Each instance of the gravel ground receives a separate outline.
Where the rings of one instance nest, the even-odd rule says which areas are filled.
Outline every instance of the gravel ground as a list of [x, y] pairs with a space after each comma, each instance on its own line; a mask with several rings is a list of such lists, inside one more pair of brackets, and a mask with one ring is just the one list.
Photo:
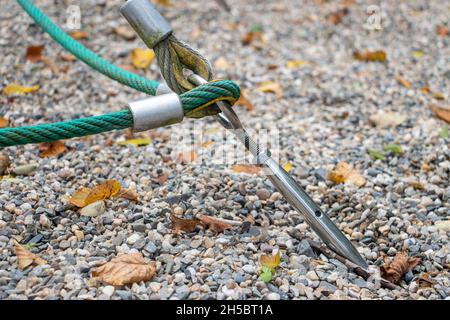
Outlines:
[[[450, 98], [450, 37], [437, 37], [435, 27], [449, 21], [450, 1], [411, 1], [381, 2], [384, 30], [372, 34], [363, 28], [368, 1], [356, 1], [341, 24], [331, 25], [325, 17], [339, 8], [340, 1], [323, 2], [290, 0], [279, 1], [227, 0], [233, 8], [233, 15], [226, 14], [214, 1], [173, 1], [173, 7], [161, 9], [171, 23], [177, 36], [196, 47], [212, 62], [225, 59], [231, 67], [217, 71], [217, 76], [238, 81], [256, 108], [252, 111], [237, 109], [245, 125], [253, 129], [276, 128], [280, 131], [280, 161], [293, 163], [292, 174], [350, 238], [371, 265], [383, 265], [383, 257], [405, 250], [422, 258], [422, 262], [404, 277], [398, 290], [382, 289], [349, 271], [338, 261], [313, 253], [304, 239], [319, 240], [297, 213], [283, 201], [263, 176], [236, 173], [228, 166], [209, 162], [182, 164], [164, 162], [177, 150], [175, 143], [164, 140], [164, 134], [190, 135], [194, 122], [219, 143], [221, 129], [212, 119], [190, 120], [174, 127], [161, 129], [151, 145], [143, 147], [108, 145], [108, 141], [124, 139], [123, 131], [67, 141], [72, 150], [58, 158], [39, 158], [35, 144], [2, 150], [12, 158], [13, 167], [33, 164], [37, 166], [33, 174], [0, 181], [0, 299], [450, 299], [449, 265], [450, 257], [448, 232], [437, 230], [435, 223], [447, 219], [450, 213], [450, 141], [437, 135], [445, 123], [433, 116], [427, 104], [437, 102], [417, 89], [425, 85], [444, 94], [447, 105]], [[1, 88], [14, 81], [23, 85], [42, 85], [38, 93], [16, 97], [0, 96], [0, 115], [8, 118], [13, 126], [54, 122], [120, 110], [127, 102], [144, 96], [102, 76], [81, 63], [61, 60], [62, 49], [37, 27], [14, 1], [7, 1], [0, 20]], [[62, 26], [67, 5], [81, 5], [83, 30], [90, 36], [82, 42], [117, 65], [130, 65], [129, 54], [132, 49], [143, 46], [139, 39], [128, 41], [112, 32], [113, 28], [127, 23], [118, 13], [119, 0], [61, 1], [38, 0], [36, 4]], [[158, 272], [152, 280], [118, 288], [92, 284], [89, 272], [100, 262], [129, 251], [139, 251], [149, 260], [157, 260]], [[107, 210], [99, 217], [84, 217], [67, 204], [67, 197], [80, 187], [92, 186], [106, 179], [116, 179], [139, 193], [140, 203], [116, 199], [107, 201]], [[217, 235], [207, 230], [180, 236], [170, 233], [170, 212], [192, 216], [201, 213], [239, 222], [250, 213], [257, 222], [248, 232], [240, 233], [238, 227]], [[326, 180], [326, 173], [340, 160], [355, 166], [368, 182], [364, 186], [338, 185]], [[13, 248], [13, 237], [24, 244], [35, 243], [32, 250], [47, 260], [49, 264], [19, 271]], [[260, 254], [281, 248], [281, 265], [270, 285], [258, 280]], [[408, 118], [397, 127], [381, 128], [372, 126], [368, 119], [381, 110], [405, 114]], [[63, 71], [55, 72], [44, 63], [30, 63], [23, 58], [29, 45], [45, 45], [45, 56]], [[354, 50], [383, 49], [389, 58], [387, 63], [363, 63], [352, 58]], [[259, 48], [242, 45], [241, 39], [255, 24], [260, 24], [269, 43]], [[392, 142], [401, 145], [406, 152], [400, 156], [388, 155], [385, 160], [373, 160], [366, 152]], [[281, 84], [284, 90], [282, 97], [257, 91], [258, 83], [269, 80]], [[306, 60], [311, 62], [298, 70], [286, 68], [287, 60]], [[416, 281], [423, 272], [428, 272], [435, 283], [427, 287]], [[412, 90], [401, 86], [394, 78], [399, 74], [413, 83]], [[154, 62], [144, 75], [153, 79], [161, 79]], [[169, 175], [168, 181], [160, 184], [157, 179], [163, 172]], [[412, 180], [420, 181], [423, 188], [414, 188]], [[423, 51], [423, 57], [412, 56], [413, 51]]]

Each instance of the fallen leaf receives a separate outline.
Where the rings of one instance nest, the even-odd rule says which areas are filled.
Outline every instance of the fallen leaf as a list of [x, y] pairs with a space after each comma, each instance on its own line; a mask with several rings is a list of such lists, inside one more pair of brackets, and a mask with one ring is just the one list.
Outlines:
[[42, 265], [47, 263], [47, 261], [41, 258], [35, 254], [30, 252], [26, 250], [24, 246], [20, 245], [16, 240], [13, 240], [14, 243], [15, 253], [17, 257], [18, 261], [18, 265], [19, 269], [23, 270], [26, 268], [31, 265]]
[[277, 95], [280, 99], [283, 95], [283, 90], [280, 84], [277, 83], [272, 81], [265, 81], [267, 82], [263, 82], [258, 85], [259, 90], [265, 93], [273, 93]]
[[383, 62], [387, 60], [387, 56], [385, 52], [381, 50], [376, 50], [378, 51], [366, 51], [360, 52], [358, 51], [354, 52], [354, 57], [356, 60], [368, 62]]
[[104, 201], [103, 200], [99, 200], [87, 205], [81, 209], [79, 213], [83, 216], [96, 217], [102, 215], [106, 210], [106, 206]]
[[65, 52], [62, 52], [60, 55], [61, 59], [68, 62], [72, 62], [77, 60], [77, 58], [73, 55], [69, 53]]
[[445, 96], [441, 93], [436, 91], [432, 93], [434, 98], [438, 100], [444, 100], [445, 98]]
[[123, 25], [118, 27], [113, 28], [113, 32], [118, 35], [127, 40], [132, 40], [136, 38], [136, 34], [132, 28], [131, 28], [127, 25]]
[[134, 66], [139, 69], [147, 69], [155, 58], [155, 54], [153, 50], [149, 49], [135, 48], [131, 53], [131, 59]]
[[421, 88], [420, 91], [426, 94], [430, 94], [432, 93], [431, 89], [427, 86], [425, 86]]
[[38, 147], [40, 151], [39, 156], [39, 157], [43, 158], [55, 156], [59, 156], [67, 151], [67, 149], [64, 142], [62, 141], [53, 141], [55, 142], [50, 142], [40, 143]]
[[448, 27], [440, 25], [436, 27], [436, 32], [438, 36], [444, 37], [449, 36], [450, 32], [450, 29]]
[[197, 156], [196, 152], [193, 150], [189, 150], [191, 151], [186, 151], [182, 152], [177, 155], [177, 161], [182, 164], [186, 164], [192, 162], [196, 160]]
[[116, 197], [125, 199], [136, 202], [138, 201], [138, 195], [136, 191], [131, 189], [122, 189], [116, 196]]
[[429, 105], [429, 108], [440, 118], [448, 123], [450, 123], [450, 107], [445, 107], [434, 105]]
[[73, 31], [69, 33], [70, 36], [76, 40], [81, 40], [89, 38], [87, 37], [89, 36], [87, 32], [83, 31]]
[[70, 199], [70, 203], [75, 206], [80, 207], [84, 207], [90, 204], [99, 200], [103, 200], [115, 195], [119, 193], [121, 189], [120, 183], [116, 180], [107, 180], [102, 183], [91, 189], [83, 187], [76, 191]]
[[142, 138], [140, 139], [131, 139], [117, 142], [117, 145], [124, 146], [129, 145], [133, 145], [138, 147], [140, 146], [144, 146], [148, 145], [153, 141], [149, 138]]
[[399, 76], [396, 76], [395, 78], [400, 84], [409, 89], [412, 87], [412, 84], [407, 80]]
[[394, 258], [389, 262], [385, 261], [385, 265], [380, 267], [381, 275], [383, 278], [395, 284], [399, 283], [405, 273], [409, 272], [411, 270], [420, 263], [421, 259], [418, 257], [408, 257], [407, 253], [403, 252], [398, 252]]
[[345, 16], [348, 15], [349, 11], [349, 9], [347, 8], [343, 8], [338, 10], [337, 11], [330, 14], [326, 17], [327, 22], [332, 24], [335, 25], [340, 24]]
[[253, 45], [256, 49], [260, 49], [267, 45], [268, 41], [267, 37], [264, 35], [262, 26], [258, 24], [253, 26], [252, 26], [251, 30], [243, 36], [241, 40], [243, 45]]
[[389, 144], [384, 146], [384, 151], [392, 152], [394, 154], [398, 155], [402, 155], [404, 153], [403, 149], [400, 145], [393, 143]]
[[250, 100], [246, 98], [246, 94], [245, 90], [241, 89], [241, 93], [240, 98], [235, 102], [235, 106], [236, 105], [244, 106], [248, 112], [254, 110], [255, 107], [254, 106]]
[[430, 278], [431, 276], [431, 274], [427, 272], [425, 272], [420, 275], [416, 281], [416, 282], [420, 288], [427, 288], [431, 287], [436, 284], [436, 281]]
[[154, 3], [161, 6], [167, 7], [171, 5], [170, 2], [170, 0], [154, 0]]
[[449, 137], [449, 127], [448, 125], [444, 125], [439, 131], [439, 136], [444, 139], [448, 139]]
[[291, 60], [286, 63], [286, 67], [289, 69], [295, 69], [300, 68], [308, 64], [310, 62], [303, 60]]
[[21, 94], [22, 95], [35, 92], [35, 91], [39, 90], [40, 86], [38, 85], [37, 85], [30, 87], [26, 87], [19, 85], [15, 83], [14, 83], [7, 85], [3, 90], [3, 92], [7, 95]]
[[261, 167], [253, 165], [245, 164], [237, 164], [232, 167], [232, 170], [238, 173], [257, 174], [261, 171]]
[[261, 273], [259, 279], [266, 283], [267, 283], [271, 282], [273, 278], [273, 274], [270, 268], [264, 267], [262, 267]]
[[380, 128], [391, 127], [395, 127], [399, 125], [404, 122], [407, 118], [406, 115], [400, 114], [395, 112], [387, 111], [388, 112], [382, 111], [380, 111], [376, 114], [371, 116], [369, 119], [373, 124]]
[[283, 167], [284, 170], [289, 173], [292, 169], [292, 164], [289, 160]]
[[154, 264], [150, 264], [146, 263], [141, 253], [131, 253], [118, 256], [110, 261], [94, 269], [92, 273], [92, 277], [111, 285], [116, 286], [121, 286], [129, 284], [136, 283], [143, 281], [147, 281], [153, 278], [156, 272], [156, 268]]
[[414, 51], [413, 50], [412, 55], [415, 59], [419, 59], [423, 57], [424, 56], [424, 52], [420, 51]]
[[367, 152], [372, 159], [377, 160], [385, 160], [385, 156], [380, 152], [372, 149], [368, 149]]
[[278, 249], [277, 252], [275, 255], [261, 255], [260, 258], [260, 263], [262, 267], [265, 267], [270, 268], [270, 269], [274, 274], [277, 267], [280, 263], [280, 253]]
[[215, 143], [214, 142], [213, 140], [209, 140], [201, 144], [202, 149], [203, 148], [206, 148], [211, 145]]
[[9, 124], [9, 120], [3, 117], [0, 117], [0, 128], [4, 128], [8, 126]]
[[27, 49], [25, 57], [28, 60], [32, 62], [37, 62], [42, 61], [43, 57], [42, 53], [43, 53], [44, 46], [42, 45], [38, 45], [36, 46], [29, 46]]
[[212, 217], [204, 215], [201, 215], [197, 217], [201, 222], [205, 224], [210, 230], [217, 233], [221, 233], [228, 229], [232, 229], [232, 225], [224, 221], [222, 221]]
[[435, 226], [438, 230], [446, 232], [450, 232], [450, 220], [446, 220], [442, 221], [439, 221], [435, 223]]
[[180, 234], [181, 230], [183, 232], [190, 233], [194, 232], [196, 230], [197, 226], [199, 226], [203, 228], [203, 224], [200, 220], [196, 219], [184, 219], [176, 217], [173, 213], [170, 217], [172, 224], [172, 232], [176, 234]]
[[227, 70], [230, 66], [230, 65], [227, 60], [223, 57], [220, 57], [215, 61], [214, 65], [216, 69], [223, 70]]
[[351, 184], [360, 187], [364, 185], [366, 181], [351, 165], [345, 162], [339, 162], [334, 169], [327, 174], [328, 180], [332, 181], [338, 184], [341, 183]]

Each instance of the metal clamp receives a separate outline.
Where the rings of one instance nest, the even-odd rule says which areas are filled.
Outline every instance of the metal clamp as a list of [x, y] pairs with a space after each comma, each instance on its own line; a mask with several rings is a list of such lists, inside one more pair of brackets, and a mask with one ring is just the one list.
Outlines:
[[149, 2], [149, 0], [128, 0], [120, 9], [121, 14], [124, 16], [148, 47], [153, 48], [159, 43], [171, 35], [172, 30], [168, 22], [161, 15], [157, 10], [154, 5]]
[[140, 132], [165, 126], [168, 126], [182, 121], [184, 117], [184, 113], [181, 102], [178, 95], [174, 93], [169, 93], [136, 101], [129, 103], [129, 110], [131, 111], [133, 118], [133, 132]]

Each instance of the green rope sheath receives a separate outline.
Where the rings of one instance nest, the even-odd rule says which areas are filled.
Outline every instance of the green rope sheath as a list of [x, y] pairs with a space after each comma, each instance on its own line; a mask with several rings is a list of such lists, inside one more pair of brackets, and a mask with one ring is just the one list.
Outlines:
[[[47, 142], [95, 134], [115, 130], [129, 128], [133, 126], [132, 116], [129, 110], [122, 111], [81, 119], [50, 124], [0, 129], [0, 148], [25, 144]], [[56, 41], [69, 51], [94, 69], [119, 82], [142, 92], [154, 95], [160, 83], [139, 76], [116, 67], [100, 57], [66, 34], [36, 7], [28, 0], [17, 0], [24, 10]], [[240, 87], [230, 80], [218, 80], [202, 85], [180, 95], [180, 99], [186, 116], [193, 118], [199, 118], [220, 112], [216, 106], [210, 107], [217, 101], [227, 101], [233, 104], [240, 98]]]
[[138, 75], [124, 70], [110, 63], [99, 56], [68, 35], [52, 21], [29, 0], [16, 0], [20, 5], [37, 24], [57, 42], [79, 59], [91, 67], [112, 79], [137, 90], [154, 96], [159, 85], [158, 81], [149, 80]]

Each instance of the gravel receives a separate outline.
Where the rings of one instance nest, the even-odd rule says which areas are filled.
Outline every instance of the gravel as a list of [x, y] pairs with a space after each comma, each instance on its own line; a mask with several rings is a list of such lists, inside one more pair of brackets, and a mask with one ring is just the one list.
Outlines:
[[[40, 158], [37, 145], [11, 147], [0, 151], [2, 163], [11, 162], [11, 177], [0, 181], [0, 299], [318, 299], [449, 299], [449, 232], [438, 230], [434, 224], [447, 220], [450, 213], [450, 141], [438, 135], [444, 123], [432, 115], [427, 104], [448, 104], [450, 88], [450, 37], [438, 37], [434, 31], [439, 22], [450, 20], [440, 1], [390, 2], [381, 8], [385, 14], [383, 31], [364, 31], [368, 1], [357, 1], [339, 25], [331, 25], [325, 18], [338, 9], [337, 2], [283, 1], [227, 0], [233, 9], [232, 16], [220, 9], [215, 2], [182, 1], [162, 10], [178, 36], [200, 50], [213, 64], [222, 57], [230, 67], [216, 66], [216, 77], [236, 80], [255, 107], [253, 111], [235, 108], [245, 126], [251, 130], [276, 128], [279, 132], [278, 157], [282, 166], [290, 161], [292, 175], [353, 242], [372, 267], [379, 266], [402, 250], [421, 257], [422, 262], [402, 279], [397, 290], [383, 289], [351, 272], [340, 262], [315, 253], [306, 240], [320, 241], [301, 216], [290, 207], [264, 176], [239, 173], [232, 170], [232, 165], [203, 161], [184, 164], [173, 162], [179, 152], [189, 150], [190, 144], [178, 138], [191, 136], [193, 127], [204, 134], [201, 138], [214, 143], [195, 151], [216, 149], [224, 139], [222, 129], [213, 119], [191, 120], [153, 132], [151, 144], [142, 147], [120, 146], [114, 143], [127, 138], [119, 131], [66, 141], [70, 150], [59, 157]], [[8, 118], [12, 127], [68, 120], [120, 110], [128, 102], [146, 96], [104, 77], [83, 64], [62, 59], [63, 49], [32, 23], [15, 2], [9, 2], [0, 21], [2, 59], [0, 88], [14, 82], [28, 86], [38, 84], [42, 87], [34, 94], [10, 97], [0, 94], [0, 116]], [[130, 50], [143, 46], [140, 39], [126, 40], [112, 32], [113, 28], [127, 24], [117, 11], [123, 0], [97, 1], [81, 4], [83, 30], [89, 34], [84, 43], [108, 60], [130, 68]], [[93, 284], [90, 272], [99, 263], [128, 252], [141, 252], [148, 261], [157, 261], [158, 270], [153, 280], [115, 288], [104, 283]], [[105, 200], [103, 205], [84, 216], [67, 202], [68, 197], [81, 187], [90, 187], [107, 179], [117, 179], [124, 187], [136, 190], [139, 202], [116, 198]], [[239, 223], [250, 215], [255, 222], [219, 233], [200, 228], [193, 233], [178, 235], [171, 233], [171, 213], [190, 218], [203, 214]], [[367, 181], [361, 188], [327, 181], [327, 174], [341, 160], [353, 165]], [[19, 270], [13, 247], [13, 239], [29, 246], [30, 250], [48, 261], [48, 265]], [[275, 249], [281, 250], [281, 264], [268, 285], [260, 280], [260, 255], [271, 253]], [[406, 115], [406, 120], [397, 127], [379, 128], [370, 123], [369, 118], [380, 111], [392, 111]], [[352, 58], [354, 50], [385, 50], [389, 59], [386, 63], [363, 63]], [[62, 26], [67, 8], [62, 2], [43, 0], [38, 5]], [[24, 59], [24, 53], [29, 45], [44, 45], [44, 55], [59, 71], [55, 72], [44, 62], [33, 63]], [[255, 26], [260, 26], [269, 42], [258, 47], [242, 45], [241, 38]], [[370, 149], [381, 151], [389, 143], [400, 144], [404, 150], [403, 156], [387, 152], [384, 160], [374, 160], [366, 152]], [[277, 82], [283, 89], [283, 96], [258, 91], [258, 84], [265, 81]], [[155, 61], [148, 70], [137, 72], [151, 79], [161, 80]], [[443, 93], [445, 101], [438, 101], [419, 90], [425, 86]], [[426, 286], [416, 280], [425, 272], [431, 275], [434, 284]], [[309, 61], [304, 66], [292, 69], [285, 66], [288, 60]], [[399, 75], [410, 81], [414, 88], [405, 88], [394, 78]], [[233, 150], [230, 146], [225, 148], [225, 155]]]

